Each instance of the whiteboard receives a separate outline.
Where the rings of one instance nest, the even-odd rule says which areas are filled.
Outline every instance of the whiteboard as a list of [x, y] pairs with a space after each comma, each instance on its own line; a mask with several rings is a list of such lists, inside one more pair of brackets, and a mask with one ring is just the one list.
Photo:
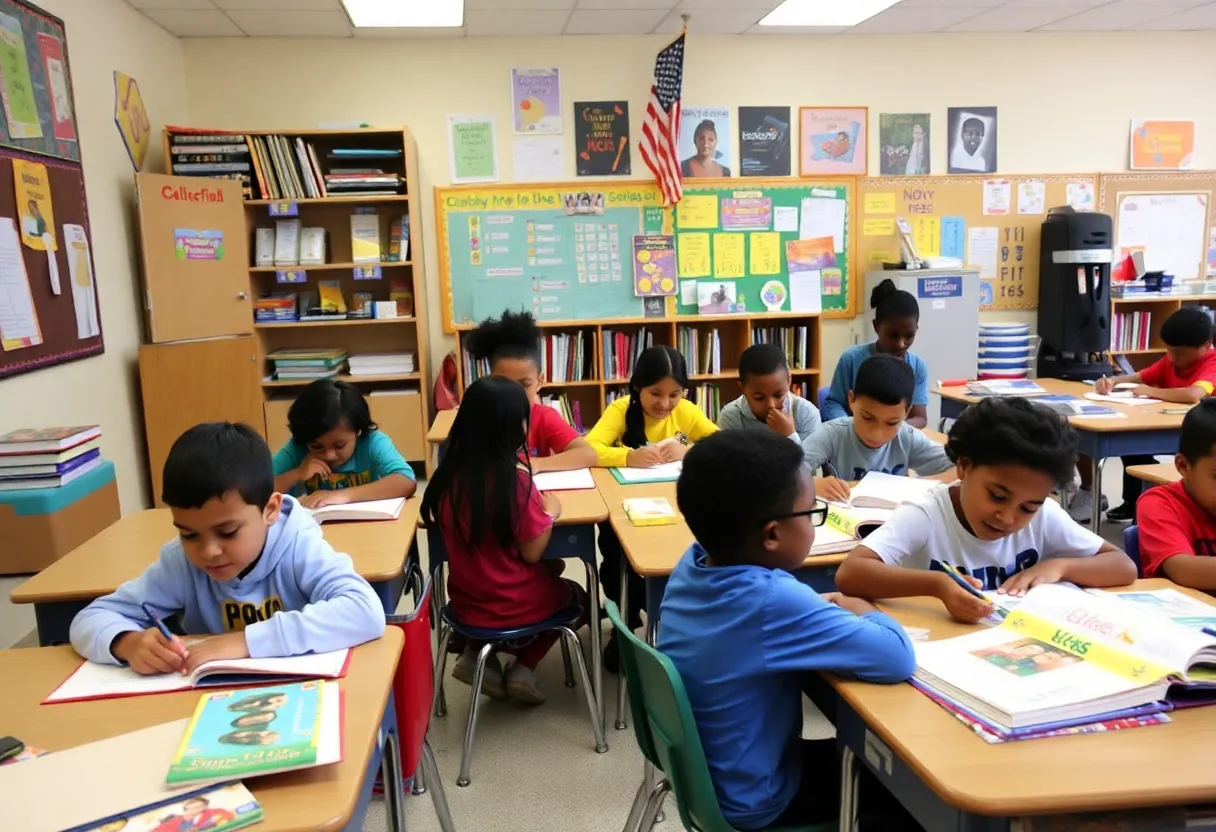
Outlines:
[[1167, 272], [1182, 281], [1202, 279], [1205, 275], [1209, 195], [1205, 193], [1170, 193], [1166, 194], [1126, 194], [1118, 205], [1116, 257], [1120, 259], [1135, 250], [1144, 250], [1145, 270]]

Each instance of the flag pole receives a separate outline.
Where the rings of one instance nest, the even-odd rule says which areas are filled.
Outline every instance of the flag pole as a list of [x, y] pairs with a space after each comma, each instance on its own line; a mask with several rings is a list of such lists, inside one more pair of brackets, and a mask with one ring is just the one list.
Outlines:
[[692, 14], [686, 13], [681, 14], [681, 18], [683, 26], [682, 34], [685, 35], [687, 34], [688, 23]]

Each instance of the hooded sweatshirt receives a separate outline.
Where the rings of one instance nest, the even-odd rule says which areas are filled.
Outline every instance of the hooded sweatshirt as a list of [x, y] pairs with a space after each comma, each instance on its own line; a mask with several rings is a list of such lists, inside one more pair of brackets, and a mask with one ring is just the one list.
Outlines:
[[92, 602], [73, 619], [69, 640], [80, 655], [97, 663], [119, 664], [109, 647], [121, 633], [146, 629], [152, 625], [139, 605], [145, 602], [160, 618], [179, 614], [186, 634], [216, 634], [244, 630], [250, 658], [281, 657], [349, 648], [381, 636], [385, 628], [384, 608], [367, 582], [355, 573], [349, 556], [334, 551], [309, 513], [290, 496], [284, 496], [278, 519], [270, 528], [260, 556], [246, 576], [219, 583], [189, 562], [178, 538], [164, 545], [157, 560], [140, 577], [122, 584], [115, 592]]

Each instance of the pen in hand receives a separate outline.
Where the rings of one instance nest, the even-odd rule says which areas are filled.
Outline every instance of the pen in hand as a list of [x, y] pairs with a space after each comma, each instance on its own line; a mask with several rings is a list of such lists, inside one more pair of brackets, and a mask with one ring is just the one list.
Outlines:
[[948, 564], [942, 564], [943, 570], [946, 574], [960, 586], [973, 596], [982, 600], [987, 604], [992, 602], [971, 584], [963, 578], [956, 568]]
[[161, 618], [155, 614], [148, 604], [142, 602], [140, 605], [144, 613], [147, 615], [154, 625], [171, 645], [174, 650], [183, 658], [187, 657], [188, 653], [187, 649], [182, 641], [168, 629]]

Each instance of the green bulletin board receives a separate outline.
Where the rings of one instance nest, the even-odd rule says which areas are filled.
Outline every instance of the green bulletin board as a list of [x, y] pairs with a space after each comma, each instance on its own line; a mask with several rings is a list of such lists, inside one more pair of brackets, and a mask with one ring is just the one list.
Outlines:
[[796, 304], [806, 295], [791, 286], [787, 242], [832, 236], [836, 264], [817, 271], [820, 276], [822, 312], [829, 317], [852, 316], [849, 257], [852, 213], [850, 180], [739, 179], [725, 185], [685, 184], [684, 197], [673, 216], [682, 288], [676, 306], [679, 315], [697, 315], [696, 291], [688, 285], [692, 280], [732, 283], [745, 314], [761, 314], [767, 311], [808, 311]]

